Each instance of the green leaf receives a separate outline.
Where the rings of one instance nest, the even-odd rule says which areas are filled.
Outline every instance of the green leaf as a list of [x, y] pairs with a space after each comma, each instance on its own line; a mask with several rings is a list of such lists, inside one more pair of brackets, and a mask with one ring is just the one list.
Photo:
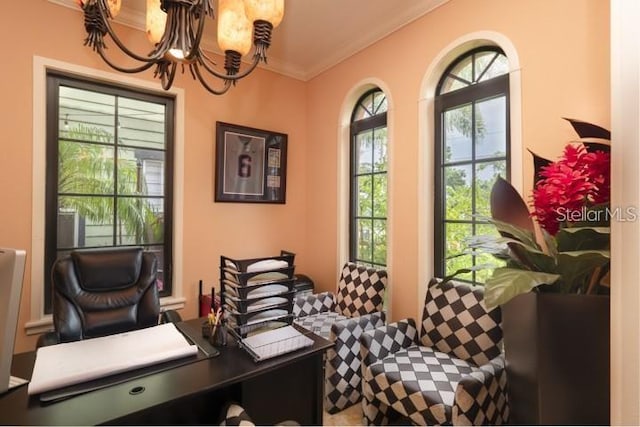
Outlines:
[[579, 120], [575, 119], [567, 118], [562, 118], [570, 122], [572, 126], [580, 138], [598, 138], [607, 140], [611, 139], [610, 131], [597, 125]]
[[490, 221], [503, 236], [512, 238], [517, 240], [524, 244], [536, 249], [541, 249], [536, 240], [534, 233], [528, 230], [509, 223], [494, 219], [490, 220]]
[[[558, 256], [558, 264], [557, 271], [562, 277], [562, 286], [564, 292], [576, 292], [585, 286], [588, 278], [594, 270], [607, 264], [610, 260], [610, 252], [607, 250], [589, 250], [587, 251], [576, 251], [560, 252]], [[586, 289], [581, 290], [586, 292]]]
[[558, 252], [592, 250], [599, 250], [609, 248], [610, 236], [610, 227], [568, 227], [566, 228], [561, 228], [556, 235]]
[[514, 187], [507, 181], [500, 177], [498, 177], [493, 185], [490, 197], [491, 214], [493, 219], [506, 223], [514, 224], [522, 229], [534, 232], [534, 228], [527, 205]]
[[[518, 261], [529, 267], [528, 270], [546, 272], [555, 272], [557, 263], [556, 258], [548, 255], [539, 250], [532, 250], [522, 246], [525, 249], [518, 252]], [[515, 246], [516, 242], [511, 244]]]
[[535, 288], [541, 285], [555, 283], [561, 276], [557, 274], [548, 273], [509, 268], [499, 268], [494, 270], [492, 277], [488, 279], [485, 285], [485, 289], [484, 300], [487, 307], [492, 308], [503, 304], [518, 295], [530, 292]]
[[546, 253], [553, 258], [556, 259], [558, 254], [558, 244], [555, 238], [544, 229], [542, 228], [540, 229], [543, 239], [544, 243], [546, 247]]
[[542, 168], [547, 166], [553, 162], [540, 156], [539, 156], [529, 149], [528, 148], [529, 153], [533, 156], [534, 172], [534, 183], [536, 183], [543, 178], [541, 174]]

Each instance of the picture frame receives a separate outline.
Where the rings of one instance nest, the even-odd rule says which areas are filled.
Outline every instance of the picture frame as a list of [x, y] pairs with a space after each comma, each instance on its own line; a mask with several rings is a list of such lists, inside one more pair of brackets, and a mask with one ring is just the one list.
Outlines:
[[216, 121], [215, 175], [215, 202], [271, 203], [282, 204], [286, 203], [287, 134]]

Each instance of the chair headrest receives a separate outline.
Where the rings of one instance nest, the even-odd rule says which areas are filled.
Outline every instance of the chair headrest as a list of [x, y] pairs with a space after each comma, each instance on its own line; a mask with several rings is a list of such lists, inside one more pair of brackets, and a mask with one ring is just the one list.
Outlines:
[[136, 283], [139, 277], [141, 269], [143, 254], [142, 248], [137, 247], [133, 248], [114, 248], [94, 250], [77, 251], [71, 252], [71, 257], [82, 288], [89, 291], [102, 291], [122, 289], [129, 287]]

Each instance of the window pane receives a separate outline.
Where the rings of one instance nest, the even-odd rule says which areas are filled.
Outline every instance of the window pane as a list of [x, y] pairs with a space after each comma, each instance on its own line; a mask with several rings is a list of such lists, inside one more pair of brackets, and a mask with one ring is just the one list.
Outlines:
[[165, 105], [126, 98], [119, 98], [118, 121], [118, 129], [119, 143], [125, 145], [160, 149], [164, 149], [165, 133]]
[[444, 167], [444, 183], [445, 189], [444, 193], [445, 203], [445, 219], [454, 220], [468, 220], [472, 219], [471, 215], [472, 211], [471, 172], [472, 172], [471, 165]]
[[[480, 283], [485, 283], [488, 278], [491, 277], [492, 272], [492, 268], [502, 267], [506, 265], [505, 261], [500, 260], [489, 254], [483, 254], [475, 258], [475, 265], [484, 265], [491, 266], [491, 269], [484, 269], [476, 272], [476, 281]], [[476, 224], [476, 235], [489, 236], [493, 236], [497, 237], [500, 235], [493, 224]]]
[[[472, 224], [445, 223], [445, 248], [446, 270], [445, 274], [451, 274], [462, 268], [469, 268], [472, 264], [473, 260], [470, 255], [462, 255], [466, 248], [466, 243], [465, 239], [472, 235]], [[458, 277], [465, 279], [471, 279], [471, 275], [466, 274]]]
[[373, 229], [372, 220], [364, 219], [357, 219], [357, 259], [370, 260], [372, 259], [373, 249], [372, 241], [373, 239]]
[[373, 176], [373, 216], [380, 218], [386, 218], [387, 214], [387, 174], [378, 174]]
[[480, 52], [475, 55], [475, 72], [474, 81], [478, 81], [481, 75], [486, 74], [487, 68], [491, 62], [498, 54], [497, 52], [489, 51], [485, 52]]
[[445, 238], [446, 242], [445, 248], [445, 255], [447, 259], [461, 254], [466, 250], [466, 240], [468, 237], [473, 235], [473, 231], [472, 224], [458, 223], [445, 223], [445, 228], [446, 234]]
[[60, 140], [58, 148], [58, 193], [98, 194], [113, 194], [114, 190], [114, 157], [113, 147]]
[[372, 170], [373, 131], [374, 130], [369, 131], [359, 133], [356, 138], [356, 157], [357, 172], [358, 174], [365, 173], [370, 173]]
[[67, 249], [70, 242], [75, 247], [110, 246], [113, 245], [113, 220], [114, 210], [112, 197], [73, 196], [60, 196], [58, 202], [58, 228], [57, 247]]
[[384, 93], [380, 91], [373, 93], [374, 100], [373, 98], [373, 102], [374, 106], [373, 110], [373, 114], [375, 115], [383, 113], [387, 111], [387, 102], [386, 97]]
[[451, 74], [456, 76], [463, 80], [464, 80], [470, 83], [473, 81], [472, 68], [472, 57], [467, 57], [457, 64], [450, 73]]
[[374, 220], [373, 223], [374, 234], [373, 261], [376, 263], [386, 265], [386, 221], [382, 220]]
[[387, 171], [387, 128], [385, 127], [383, 128], [378, 128], [374, 129], [373, 134], [374, 137], [373, 142], [373, 147], [372, 151], [373, 157], [373, 170], [377, 172], [378, 171]]
[[146, 250], [152, 252], [156, 257], [158, 261], [158, 267], [157, 282], [158, 290], [161, 291], [165, 290], [166, 286], [165, 277], [164, 264], [165, 266], [164, 259], [164, 250], [163, 246], [151, 246], [146, 248]]
[[357, 204], [358, 208], [357, 211], [359, 216], [365, 216], [369, 217], [372, 215], [373, 209], [372, 179], [372, 175], [367, 175], [365, 176], [361, 176], [357, 178], [358, 186], [358, 197]]
[[59, 133], [60, 137], [113, 143], [113, 137], [115, 133], [115, 96], [64, 86], [60, 86], [59, 111]]
[[457, 79], [452, 77], [447, 77], [444, 81], [440, 89], [440, 93], [446, 93], [451, 92], [464, 87], [468, 86], [468, 84]]
[[[472, 264], [472, 258], [469, 254], [455, 258], [446, 260], [445, 263], [445, 269], [446, 267], [445, 275], [450, 275], [463, 268], [469, 268]], [[456, 279], [472, 281], [472, 273], [464, 273], [456, 276]]]
[[488, 80], [498, 76], [506, 74], [509, 72], [508, 61], [505, 55], [500, 54], [496, 59], [491, 66], [480, 79], [480, 81]]
[[506, 156], [506, 98], [502, 96], [496, 98], [480, 101], [475, 104], [475, 113], [476, 159]]
[[506, 177], [506, 161], [496, 161], [494, 162], [489, 162], [477, 163], [475, 167], [476, 173], [475, 191], [476, 203], [476, 211], [478, 214], [486, 217], [490, 217], [490, 196], [492, 187], [498, 176]]
[[118, 189], [120, 194], [157, 195], [164, 195], [164, 153], [156, 151], [126, 148], [118, 150]]
[[471, 105], [469, 104], [453, 109], [449, 110], [444, 113], [444, 148], [443, 159], [444, 163], [471, 160], [472, 156], [472, 143], [471, 139], [472, 125], [472, 112]]
[[118, 244], [125, 245], [136, 244], [163, 243], [163, 216], [161, 210], [156, 210], [154, 206], [154, 199], [131, 197], [122, 197], [118, 199]]

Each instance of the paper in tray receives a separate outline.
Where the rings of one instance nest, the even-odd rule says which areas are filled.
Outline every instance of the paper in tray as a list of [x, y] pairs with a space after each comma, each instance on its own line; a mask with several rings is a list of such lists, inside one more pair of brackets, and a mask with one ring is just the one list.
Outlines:
[[257, 334], [241, 340], [240, 344], [251, 354], [255, 361], [260, 361], [284, 354], [313, 345], [313, 340], [301, 333], [292, 326], [285, 326], [280, 328]]
[[232, 297], [227, 297], [226, 304], [235, 311], [239, 313], [251, 313], [270, 308], [274, 308], [289, 303], [289, 299], [284, 297], [272, 297], [260, 298], [252, 300], [245, 300]]
[[267, 297], [283, 294], [294, 290], [293, 281], [288, 281], [283, 283], [269, 284], [247, 287], [240, 286], [236, 283], [227, 280], [223, 280], [224, 291], [235, 297], [243, 299], [247, 299]]
[[225, 316], [230, 320], [234, 321], [235, 324], [239, 326], [246, 325], [250, 325], [280, 318], [290, 314], [288, 310], [284, 309], [269, 309], [265, 311], [254, 313], [240, 313], [234, 310], [230, 306], [226, 306]]

